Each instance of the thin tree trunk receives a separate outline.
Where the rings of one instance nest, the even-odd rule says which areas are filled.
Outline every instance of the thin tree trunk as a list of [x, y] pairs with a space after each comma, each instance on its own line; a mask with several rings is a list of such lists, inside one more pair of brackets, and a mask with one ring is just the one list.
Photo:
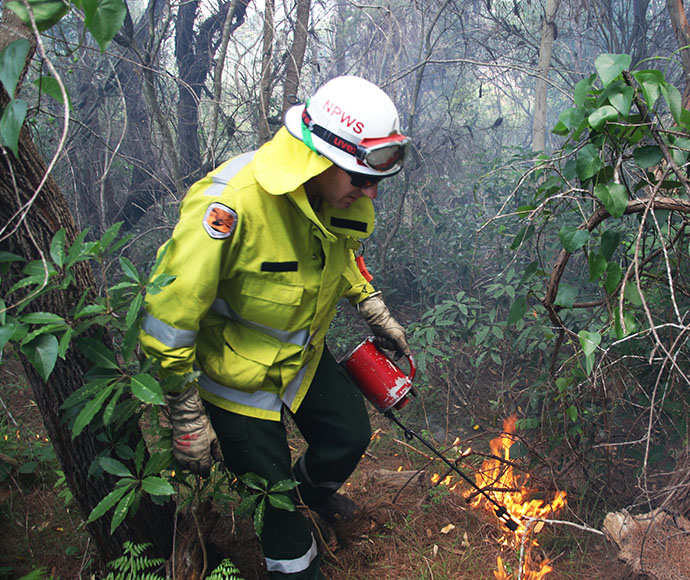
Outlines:
[[271, 93], [271, 86], [273, 63], [274, 16], [274, 0], [266, 0], [265, 5], [263, 34], [262, 63], [259, 96], [260, 100], [259, 107], [258, 136], [259, 144], [263, 144], [271, 138], [271, 131], [269, 121]]
[[308, 28], [310, 12], [311, 0], [297, 0], [296, 20], [295, 24], [292, 48], [289, 52], [286, 73], [283, 103], [283, 112], [289, 108], [291, 97], [296, 96], [299, 85], [299, 78], [303, 63], [308, 33]]
[[535, 99], [532, 146], [533, 151], [544, 151], [546, 138], [547, 96], [547, 83], [551, 60], [553, 44], [556, 36], [555, 16], [559, 7], [561, 0], [547, 0], [542, 30], [542, 34], [537, 71], [537, 77], [535, 91]]
[[685, 87], [683, 95], [683, 107], [688, 108], [690, 104], [690, 29], [684, 7], [683, 0], [666, 0], [667, 7], [678, 44], [681, 49], [680, 53], [685, 79]]

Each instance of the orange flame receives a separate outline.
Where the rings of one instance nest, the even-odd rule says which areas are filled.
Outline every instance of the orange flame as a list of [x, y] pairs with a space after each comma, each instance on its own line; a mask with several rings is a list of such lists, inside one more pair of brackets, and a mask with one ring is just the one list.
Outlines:
[[[550, 503], [540, 499], [529, 499], [530, 492], [526, 486], [528, 474], [517, 476], [510, 461], [510, 449], [515, 440], [514, 435], [517, 416], [512, 416], [504, 420], [503, 434], [491, 441], [490, 445], [493, 457], [484, 461], [481, 468], [475, 477], [476, 484], [488, 493], [498, 503], [506, 508], [514, 520], [521, 521], [518, 529], [513, 532], [501, 527], [503, 534], [499, 542], [518, 548], [524, 543], [524, 553], [521, 574], [513, 576], [513, 572], [507, 570], [501, 557], [497, 558], [497, 570], [493, 572], [496, 580], [512, 580], [519, 577], [523, 580], [542, 580], [552, 569], [548, 562], [537, 563], [532, 559], [531, 550], [539, 544], [533, 536], [541, 530], [543, 522], [530, 527], [530, 521], [522, 518], [531, 518], [548, 519], [566, 505], [566, 492], [558, 491]], [[481, 506], [490, 511], [495, 512], [495, 506], [480, 494], [471, 499], [472, 506]], [[529, 533], [533, 537], [525, 537]]]

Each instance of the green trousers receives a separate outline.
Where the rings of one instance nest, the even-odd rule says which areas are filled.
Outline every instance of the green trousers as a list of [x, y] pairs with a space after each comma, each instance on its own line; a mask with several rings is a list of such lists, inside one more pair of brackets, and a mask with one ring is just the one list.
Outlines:
[[[294, 469], [283, 422], [269, 421], [240, 415], [209, 405], [209, 415], [222, 447], [226, 466], [234, 474], [254, 473], [268, 480], [270, 485], [285, 479], [295, 479], [300, 482], [299, 495], [307, 505], [321, 501], [336, 491], [355, 469], [370, 440], [371, 432], [363, 397], [346, 373], [326, 348], [306, 397], [293, 417], [294, 421], [308, 445], [306, 452], [295, 461]], [[291, 512], [273, 507], [267, 501], [263, 529], [260, 539], [270, 579], [321, 580], [325, 577], [320, 571], [318, 550], [309, 522], [300, 510]], [[297, 493], [293, 493], [292, 499], [297, 502]]]

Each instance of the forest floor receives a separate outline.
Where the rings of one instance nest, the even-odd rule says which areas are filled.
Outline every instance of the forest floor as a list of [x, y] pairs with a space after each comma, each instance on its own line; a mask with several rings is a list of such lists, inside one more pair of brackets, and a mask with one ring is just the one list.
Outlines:
[[[628, 577], [625, 567], [616, 560], [617, 549], [602, 536], [568, 526], [546, 524], [537, 537], [539, 545], [529, 549], [534, 568], [547, 561], [554, 570], [541, 576], [535, 571], [518, 573], [520, 546], [511, 546], [497, 519], [490, 511], [468, 505], [464, 498], [468, 486], [452, 489], [448, 486], [378, 483], [377, 475], [382, 471], [421, 470], [424, 483], [436, 472], [445, 475], [446, 470], [412, 442], [407, 442], [396, 427], [372, 409], [371, 420], [376, 437], [343, 491], [362, 508], [355, 519], [336, 528], [327, 545], [323, 572], [331, 580], [519, 580], [567, 580], [623, 580]], [[3, 365], [0, 377], [2, 388], [0, 399], [0, 578], [18, 579], [36, 569], [45, 568], [46, 577], [63, 580], [100, 578], [93, 571], [94, 554], [80, 516], [66, 498], [67, 488], [59, 481], [58, 468], [30, 390], [19, 375]], [[245, 580], [265, 580], [263, 562], [250, 520], [222, 513], [209, 544], [211, 566], [221, 558], [230, 556]], [[556, 519], [578, 521], [566, 508]], [[504, 562], [505, 575], [498, 575], [498, 557]]]

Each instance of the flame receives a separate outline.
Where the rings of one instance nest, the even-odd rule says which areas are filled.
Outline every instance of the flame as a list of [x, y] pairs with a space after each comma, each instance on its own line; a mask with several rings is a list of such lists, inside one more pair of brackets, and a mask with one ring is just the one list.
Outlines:
[[[519, 577], [523, 580], [542, 580], [552, 569], [548, 561], [540, 563], [535, 562], [531, 553], [533, 548], [539, 545], [534, 535], [542, 529], [543, 523], [530, 526], [530, 521], [522, 517], [548, 519], [566, 505], [566, 492], [557, 491], [551, 503], [541, 499], [529, 499], [530, 492], [526, 486], [529, 477], [528, 474], [517, 476], [510, 462], [510, 449], [515, 440], [514, 436], [517, 417], [512, 416], [504, 420], [503, 434], [489, 442], [493, 457], [485, 460], [475, 478], [477, 485], [484, 490], [499, 504], [504, 506], [514, 520], [519, 521], [520, 525], [514, 532], [501, 526], [502, 535], [499, 539], [499, 543], [518, 549], [524, 544], [524, 553], [520, 575], [507, 570], [501, 557], [497, 557], [497, 570], [493, 572], [496, 580], [513, 580]], [[482, 495], [475, 495], [470, 492], [471, 504], [476, 507], [480, 506], [495, 513], [495, 506]]]

